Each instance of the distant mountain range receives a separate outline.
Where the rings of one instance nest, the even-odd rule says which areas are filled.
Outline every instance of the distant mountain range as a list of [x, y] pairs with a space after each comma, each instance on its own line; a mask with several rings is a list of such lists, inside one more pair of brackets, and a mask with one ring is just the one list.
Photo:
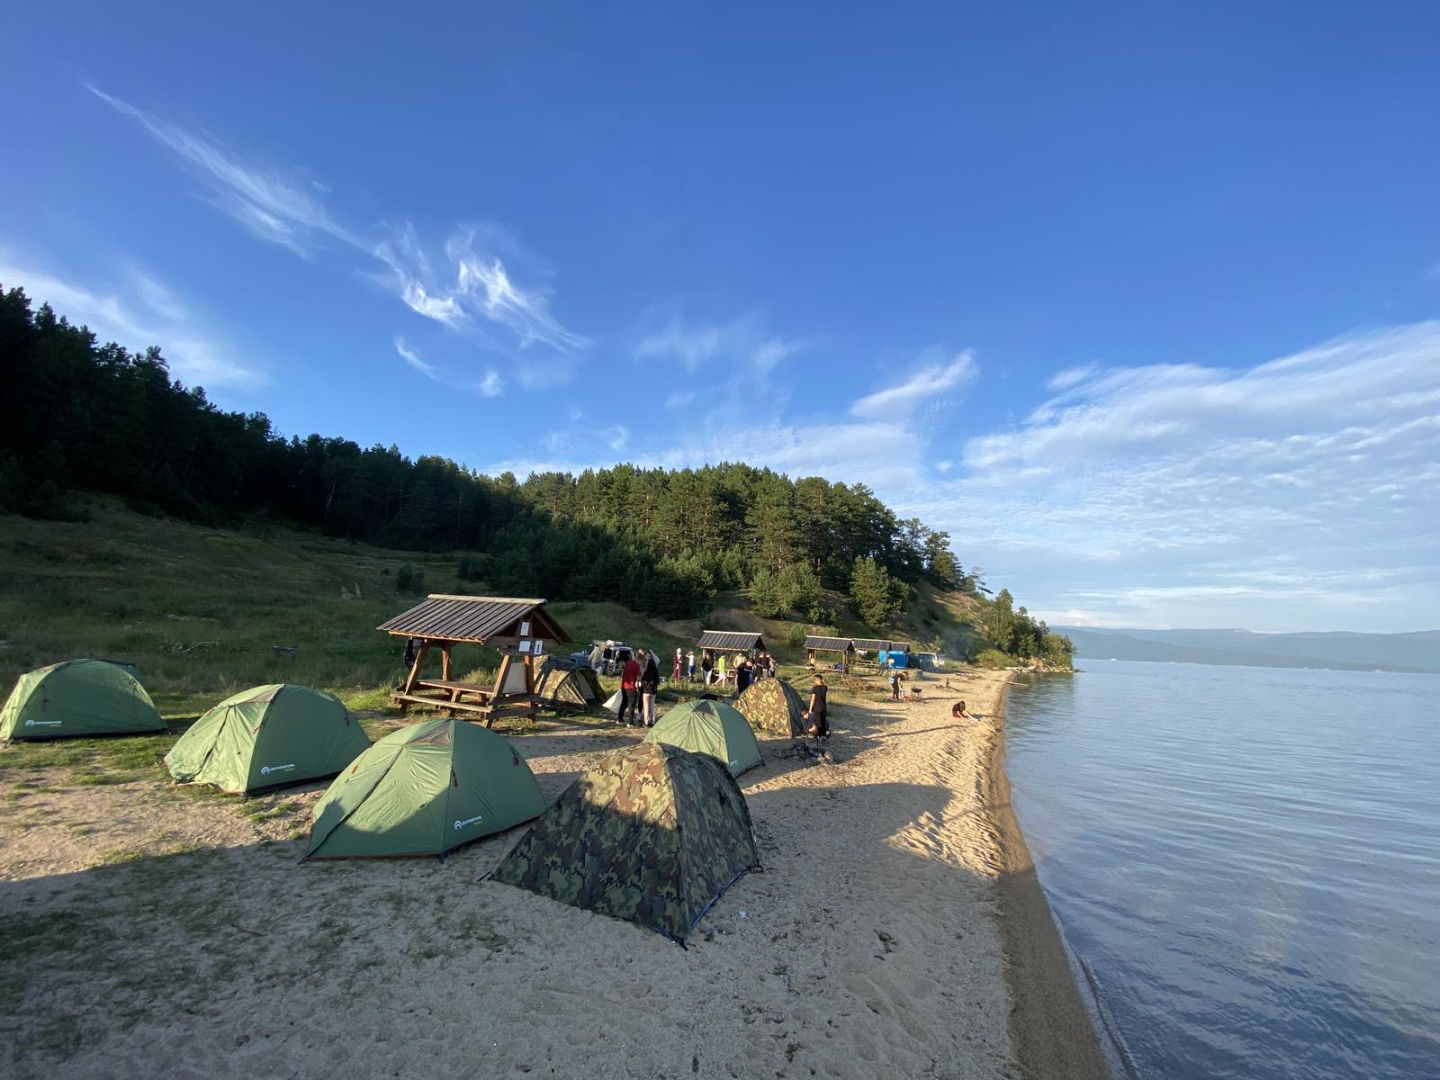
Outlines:
[[1387, 634], [1340, 632], [1265, 634], [1242, 630], [1156, 630], [1055, 626], [1050, 628], [1069, 636], [1076, 646], [1076, 658], [1183, 662], [1251, 666], [1440, 673], [1440, 631]]

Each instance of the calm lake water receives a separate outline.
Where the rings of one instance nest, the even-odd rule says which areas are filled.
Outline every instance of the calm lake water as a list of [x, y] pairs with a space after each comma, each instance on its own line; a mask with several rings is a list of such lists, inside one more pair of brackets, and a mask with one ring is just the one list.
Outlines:
[[1006, 764], [1019, 820], [1065, 939], [1088, 976], [1107, 1029], [1120, 1046], [1126, 1072], [1142, 1078], [1370, 1078], [1374, 1080], [1440, 1078], [1440, 676], [1272, 669], [1086, 660], [1077, 676], [1042, 676], [1012, 687], [1009, 699]]

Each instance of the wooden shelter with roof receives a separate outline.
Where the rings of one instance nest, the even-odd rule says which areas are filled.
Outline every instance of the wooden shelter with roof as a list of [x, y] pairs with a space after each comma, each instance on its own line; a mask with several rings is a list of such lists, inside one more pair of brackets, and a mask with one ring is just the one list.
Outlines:
[[[876, 653], [885, 652], [889, 654], [902, 653], [908, 655], [912, 650], [912, 645], [908, 642], [886, 639], [871, 639], [855, 638], [852, 643], [859, 652]], [[905, 663], [892, 666], [905, 667]]]
[[[550, 643], [568, 643], [570, 638], [544, 609], [545, 600], [432, 594], [423, 602], [377, 627], [391, 635], [419, 641], [419, 646], [402, 689], [393, 696], [403, 715], [409, 704], [421, 704], [485, 720], [487, 728], [501, 716], [525, 715], [533, 720], [540, 700], [536, 692], [536, 660]], [[457, 643], [491, 646], [501, 650], [502, 660], [494, 687], [485, 687], [452, 680], [452, 648]], [[439, 680], [420, 678], [433, 647], [440, 652], [441, 668]]]
[[851, 638], [812, 635], [806, 637], [804, 645], [807, 655], [807, 666], [813, 669], [816, 663], [816, 652], [839, 652], [841, 671], [848, 673], [856, 657], [856, 646]]
[[766, 650], [761, 634], [754, 632], [739, 632], [704, 630], [696, 643], [696, 647], [708, 654], [713, 662], [716, 653], [725, 652], [743, 653], [749, 656]]

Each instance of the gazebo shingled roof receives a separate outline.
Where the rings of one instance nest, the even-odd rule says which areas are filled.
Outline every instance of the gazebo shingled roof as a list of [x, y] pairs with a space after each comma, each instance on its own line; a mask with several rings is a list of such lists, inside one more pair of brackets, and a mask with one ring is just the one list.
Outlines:
[[532, 623], [531, 636], [562, 643], [572, 640], [545, 611], [543, 599], [483, 597], [431, 594], [425, 601], [381, 624], [377, 629], [396, 636], [414, 637], [440, 642], [467, 642], [480, 644], [490, 639], [519, 637], [519, 625], [527, 620]]
[[695, 646], [704, 649], [735, 651], [748, 651], [754, 649], [765, 649], [761, 634], [752, 632], [729, 632], [705, 630]]
[[805, 640], [804, 646], [806, 650], [847, 652], [854, 648], [854, 642], [850, 638], [819, 636], [808, 636]]

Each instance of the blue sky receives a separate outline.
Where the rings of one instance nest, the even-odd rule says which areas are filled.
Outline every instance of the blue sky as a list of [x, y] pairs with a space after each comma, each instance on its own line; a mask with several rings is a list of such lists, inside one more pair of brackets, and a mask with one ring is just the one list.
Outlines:
[[1077, 6], [1005, 11], [955, 5], [643, 5], [269, 6], [32, 5], [7, 15], [0, 80], [12, 116], [0, 165], [0, 277], [128, 346], [162, 345], [177, 374], [229, 408], [265, 411], [285, 434], [321, 432], [448, 456], [485, 470], [739, 460], [871, 485], [890, 505], [952, 532], [958, 556], [1054, 623], [1401, 631], [1435, 627], [1440, 581], [1440, 216], [1436, 209], [1439, 13], [1430, 4]]

